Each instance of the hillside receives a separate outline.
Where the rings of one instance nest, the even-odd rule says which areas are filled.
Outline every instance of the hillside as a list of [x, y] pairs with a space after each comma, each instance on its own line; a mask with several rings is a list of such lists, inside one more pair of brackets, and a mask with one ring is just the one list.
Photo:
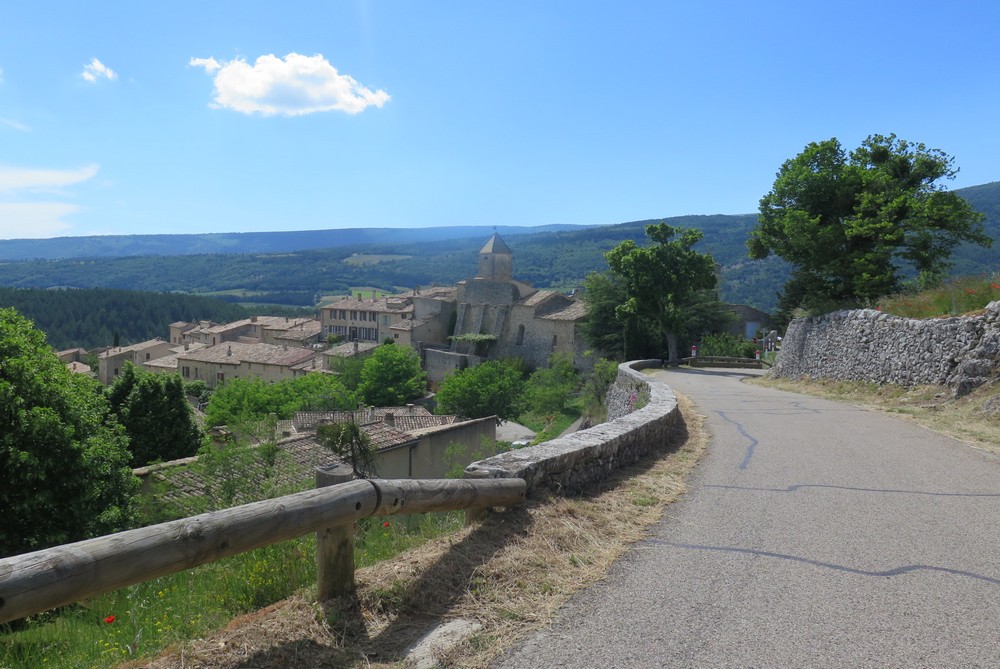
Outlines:
[[[125, 235], [0, 240], [0, 260], [52, 260], [78, 258], [101, 258], [156, 255], [269, 254], [320, 248], [335, 248], [346, 246], [374, 245], [391, 242], [419, 243], [483, 236], [489, 228], [482, 226], [452, 226], [414, 229], [400, 228], [361, 228], [276, 232]], [[506, 237], [537, 232], [575, 229], [583, 226], [565, 225], [536, 226], [498, 226], [496, 230]]]
[[[297, 305], [314, 305], [318, 296], [345, 293], [350, 286], [367, 285], [388, 289], [453, 283], [475, 274], [478, 250], [493, 228], [469, 226], [460, 228], [433, 228], [422, 230], [321, 231], [292, 233], [252, 233], [217, 236], [224, 239], [240, 238], [241, 249], [261, 244], [273, 250], [235, 253], [194, 254], [192, 250], [216, 235], [157, 236], [192, 244], [174, 252], [192, 254], [82, 258], [0, 262], [0, 286], [33, 287], [123, 288], [156, 292], [179, 291], [200, 294], [249, 291], [254, 295], [222, 295], [227, 300], [270, 302]], [[565, 226], [545, 231], [529, 228], [499, 228], [514, 253], [515, 276], [538, 287], [568, 290], [580, 284], [586, 273], [607, 269], [602, 254], [626, 238], [644, 243], [644, 227], [655, 219], [604, 226]], [[777, 258], [754, 262], [746, 258], [745, 241], [756, 220], [755, 214], [672, 217], [664, 220], [673, 226], [699, 228], [705, 235], [698, 248], [711, 252], [720, 266], [720, 296], [724, 301], [747, 304], [771, 312], [789, 269]], [[1000, 240], [1000, 181], [957, 191], [987, 215], [986, 232]], [[998, 269], [999, 246], [989, 249], [962, 247], [955, 253], [955, 276], [991, 273]], [[321, 248], [315, 245], [338, 235], [339, 246]], [[70, 242], [56, 239], [27, 241], [58, 246]], [[126, 249], [133, 237], [121, 237], [114, 248]], [[357, 241], [367, 236], [379, 242]], [[306, 239], [315, 243], [302, 249]]]

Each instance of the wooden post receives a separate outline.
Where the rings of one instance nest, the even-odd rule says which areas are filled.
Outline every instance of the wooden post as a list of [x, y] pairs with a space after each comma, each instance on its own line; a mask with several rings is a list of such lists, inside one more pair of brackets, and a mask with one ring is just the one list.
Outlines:
[[[354, 574], [354, 524], [352, 522], [325, 528], [317, 532], [317, 597], [320, 602], [339, 596], [353, 593], [355, 589]], [[348, 464], [340, 463], [325, 467], [317, 467], [315, 473], [316, 489], [347, 482], [353, 479], [353, 470]]]
[[[466, 509], [464, 524], [467, 527], [485, 519], [488, 512], [488, 507], [482, 506]], [[489, 472], [482, 469], [474, 468], [465, 470], [464, 475], [465, 479], [478, 480], [490, 479]], [[523, 492], [522, 494], [522, 502], [523, 500]]]

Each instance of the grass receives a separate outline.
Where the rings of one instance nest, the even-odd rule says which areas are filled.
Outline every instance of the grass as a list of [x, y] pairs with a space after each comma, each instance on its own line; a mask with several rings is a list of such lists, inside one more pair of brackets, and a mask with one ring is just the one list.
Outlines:
[[350, 265], [359, 265], [376, 264], [386, 262], [400, 261], [409, 259], [413, 256], [403, 255], [379, 254], [356, 254], [344, 259], [344, 263]]
[[[235, 617], [269, 606], [315, 584], [315, 537], [309, 536], [260, 549], [191, 570], [121, 589], [63, 609], [29, 618], [24, 629], [0, 635], [0, 669], [112, 667], [122, 662], [155, 655], [171, 644], [205, 636], [224, 627]], [[414, 517], [366, 519], [358, 524], [355, 561], [359, 567], [369, 566], [463, 527], [464, 516], [457, 512]]]
[[937, 288], [925, 290], [918, 293], [905, 293], [884, 298], [878, 302], [877, 308], [890, 314], [912, 318], [932, 318], [944, 316], [953, 316], [975, 312], [981, 310], [992, 301], [1000, 300], [1000, 274], [991, 276], [964, 277], [953, 280]]

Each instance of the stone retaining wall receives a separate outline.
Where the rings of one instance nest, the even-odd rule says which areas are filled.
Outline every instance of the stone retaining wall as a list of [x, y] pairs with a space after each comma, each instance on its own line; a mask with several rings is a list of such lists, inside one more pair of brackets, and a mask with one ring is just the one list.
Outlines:
[[469, 465], [465, 471], [465, 478], [521, 478], [526, 481], [529, 493], [533, 488], [544, 487], [554, 490], [574, 492], [603, 479], [612, 471], [635, 462], [656, 447], [666, 442], [680, 418], [676, 396], [668, 386], [641, 373], [641, 369], [660, 366], [660, 360], [626, 362], [619, 366], [618, 376], [608, 393], [609, 422], [531, 447], [510, 451]]
[[947, 385], [960, 396], [983, 384], [991, 382], [997, 375], [1000, 357], [1000, 302], [992, 302], [980, 315], [937, 319], [912, 319], [893, 316], [869, 309], [837, 312], [821, 316], [795, 320], [789, 325], [771, 375], [789, 378], [809, 377], [904, 385]]

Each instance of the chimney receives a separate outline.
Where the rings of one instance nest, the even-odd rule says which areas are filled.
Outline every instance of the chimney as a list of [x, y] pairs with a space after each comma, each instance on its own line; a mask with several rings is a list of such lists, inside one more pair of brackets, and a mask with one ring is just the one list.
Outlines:
[[396, 426], [395, 415], [389, 412], [384, 415], [384, 423], [388, 426], [393, 428]]
[[232, 351], [231, 344], [227, 349], [227, 356], [232, 356]]
[[353, 352], [355, 356], [357, 356], [359, 348], [358, 342], [356, 339], [352, 341], [353, 347]]
[[258, 319], [259, 318], [255, 315], [250, 316], [250, 320], [252, 323], [256, 323]]
[[187, 351], [189, 350], [190, 345], [191, 344], [186, 342], [184, 345], [184, 350]]
[[407, 414], [405, 415], [414, 415], [413, 411], [415, 405], [411, 403], [406, 405], [407, 407]]

